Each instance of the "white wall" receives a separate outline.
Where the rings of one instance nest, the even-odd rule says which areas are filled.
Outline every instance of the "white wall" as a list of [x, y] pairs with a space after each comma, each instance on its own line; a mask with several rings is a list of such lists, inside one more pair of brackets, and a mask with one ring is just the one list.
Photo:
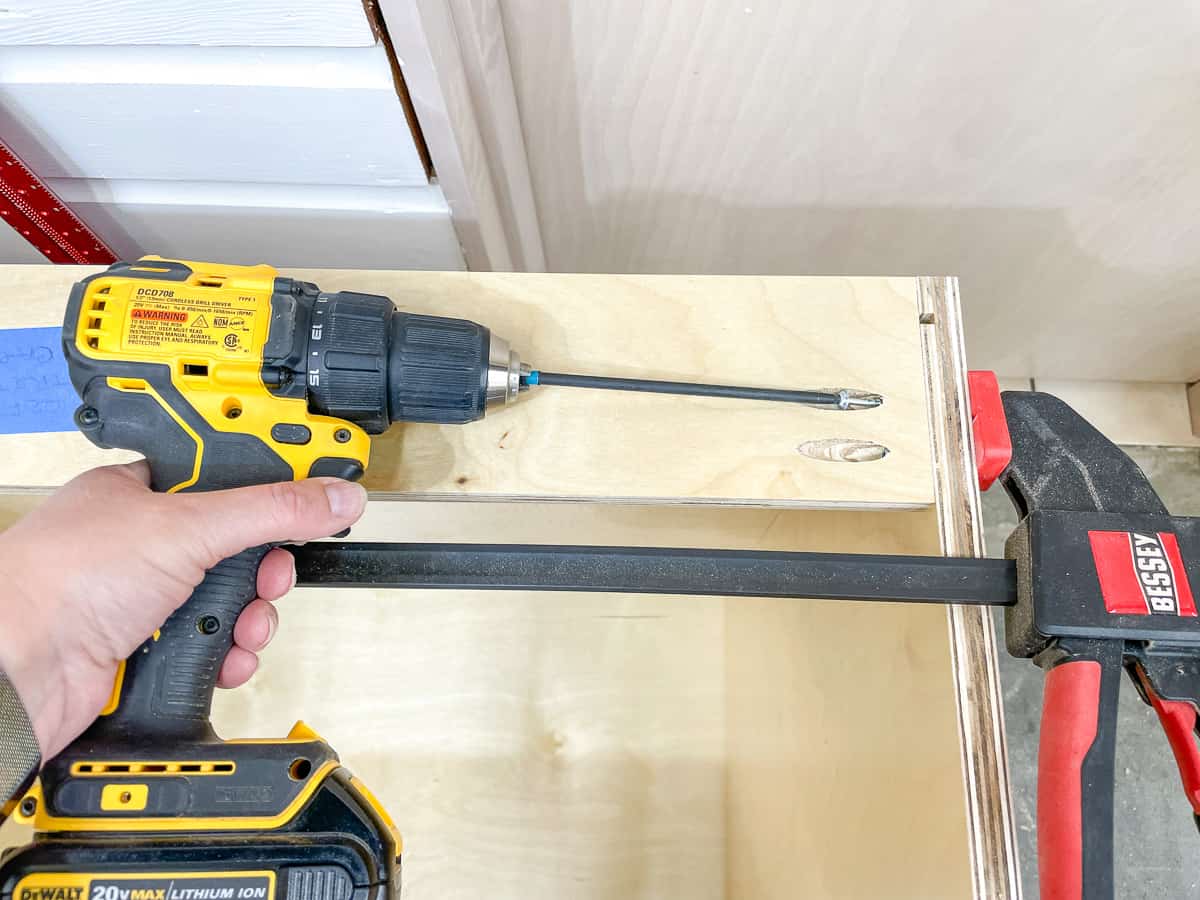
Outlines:
[[[105, 7], [111, 26], [102, 34], [110, 45], [87, 45], [100, 37], [94, 16], [71, 17], [46, 0], [21, 0], [0, 17], [0, 64], [0, 136], [20, 157], [123, 258], [147, 252], [241, 263], [266, 262], [283, 265], [462, 269], [463, 257], [444, 196], [428, 177], [399, 98], [385, 47], [377, 43], [359, 0], [290, 4], [270, 0], [256, 5], [210, 0], [182, 5], [169, 20], [147, 10], [145, 0], [127, 0]], [[29, 255], [9, 237], [0, 241], [0, 261], [24, 261]], [[289, 41], [297, 46], [193, 46], [221, 39], [251, 43]], [[144, 13], [158, 24], [159, 45], [145, 45]], [[278, 32], [267, 27], [273, 17], [284, 23]], [[320, 46], [326, 40], [350, 46]]]
[[864, 0], [688, 0], [611, 0], [602, 4], [499, 0], [547, 264], [550, 270], [761, 273], [952, 274], [961, 276], [971, 365], [1022, 375], [1176, 381], [1200, 379], [1200, 118], [1194, 109], [1200, 74], [1200, 6], [1188, 3], [1117, 5], [1085, 0], [1006, 5], [993, 0], [868, 2]]
[[191, 45], [280, 46], [370, 46], [375, 42], [373, 32], [363, 12], [361, 0], [102, 0], [6, 0], [0, 12], [0, 45]]
[[35, 263], [46, 262], [45, 258], [17, 232], [4, 221], [0, 219], [0, 261], [14, 263]]

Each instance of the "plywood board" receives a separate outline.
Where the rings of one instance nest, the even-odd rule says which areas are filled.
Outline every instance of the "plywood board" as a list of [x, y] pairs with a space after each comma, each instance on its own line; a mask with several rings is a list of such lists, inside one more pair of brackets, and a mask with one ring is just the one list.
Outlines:
[[[940, 609], [776, 601], [554, 594], [342, 591], [300, 591], [284, 602], [281, 631], [250, 688], [221, 696], [216, 721], [223, 734], [278, 735], [300, 714], [330, 739], [396, 815], [406, 839], [406, 889], [411, 897], [476, 897], [483, 884], [497, 897], [963, 897], [970, 891], [964, 806], [944, 614]], [[931, 513], [776, 512], [752, 510], [376, 503], [354, 535], [363, 539], [577, 541], [607, 543], [936, 552], [936, 529]]]
[[[351, 289], [386, 294], [407, 310], [469, 318], [486, 323], [542, 369], [793, 388], [843, 386], [880, 391], [886, 398], [880, 410], [842, 413], [777, 404], [543, 388], [471, 426], [404, 425], [377, 439], [366, 483], [375, 492], [463, 499], [591, 499], [791, 506], [921, 507], [932, 503], [932, 470], [915, 279], [571, 276], [318, 270], [287, 270], [328, 290]], [[117, 457], [96, 450], [75, 434], [0, 436], [0, 485], [54, 485], [80, 470]], [[56, 324], [77, 270], [11, 266], [0, 271], [0, 294], [6, 327]], [[863, 463], [832, 462], [803, 455], [797, 446], [819, 438], [876, 441], [891, 451], [882, 460]]]
[[259, 0], [253, 3], [233, 0], [109, 0], [101, 5], [85, 0], [7, 0], [0, 14], [0, 45], [164, 45], [285, 46], [370, 46], [376, 41], [360, 0]]
[[[975, 868], [974, 791], [997, 772], [978, 769], [976, 734], [960, 745], [955, 693], [971, 690], [979, 707], [991, 708], [978, 646], [951, 645], [965, 636], [977, 641], [978, 621], [947, 628], [943, 610], [931, 607], [617, 595], [301, 590], [281, 602], [282, 626], [250, 686], [218, 696], [214, 723], [224, 736], [274, 736], [301, 715], [329, 739], [395, 815], [405, 836], [405, 897], [430, 897], [697, 897], [962, 898], [983, 883], [979, 896], [1010, 896]], [[962, 416], [961, 346], [939, 347], [943, 332], [957, 331], [955, 295], [932, 307], [923, 284], [920, 308], [935, 319], [923, 327], [930, 395], [940, 405], [930, 426], [943, 453], [958, 454], [938, 467], [939, 508], [916, 511], [791, 510], [598, 504], [372, 502], [355, 539], [561, 542], [907, 553], [971, 552], [970, 465]]]
[[[644, 596], [302, 589], [281, 602], [282, 626], [247, 688], [219, 693], [213, 720], [222, 736], [279, 736], [301, 717], [325, 736], [394, 814], [405, 838], [404, 891], [409, 899], [477, 897], [482, 889], [497, 898], [817, 897], [963, 898], [970, 888], [963, 792], [944, 612], [928, 607]], [[562, 542], [936, 553], [937, 527], [934, 513], [689, 509], [553, 504], [375, 503], [354, 533], [360, 539]]]
[[[1022, 893], [1017, 856], [1017, 831], [1011, 795], [997, 644], [991, 611], [983, 607], [953, 605], [948, 608], [951, 657], [965, 787], [973, 896], [979, 900], [1019, 900]], [[981, 504], [975, 464], [974, 439], [958, 286], [956, 278], [920, 278], [922, 334], [931, 404], [931, 436], [936, 465], [935, 491], [941, 553], [948, 556], [985, 557]]]
[[1173, 446], [1200, 446], [1200, 439], [1193, 432], [1186, 385], [1182, 383], [1114, 382], [1036, 379], [1036, 389], [1056, 395], [1074, 408], [1107, 437], [1118, 444]]

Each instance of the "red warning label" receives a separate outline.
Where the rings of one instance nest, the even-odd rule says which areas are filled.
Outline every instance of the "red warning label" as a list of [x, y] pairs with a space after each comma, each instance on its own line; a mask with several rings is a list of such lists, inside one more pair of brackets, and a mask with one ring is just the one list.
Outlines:
[[188, 314], [184, 312], [154, 309], [138, 308], [134, 308], [131, 312], [132, 318], [136, 319], [162, 321], [169, 322], [186, 323], [188, 319]]

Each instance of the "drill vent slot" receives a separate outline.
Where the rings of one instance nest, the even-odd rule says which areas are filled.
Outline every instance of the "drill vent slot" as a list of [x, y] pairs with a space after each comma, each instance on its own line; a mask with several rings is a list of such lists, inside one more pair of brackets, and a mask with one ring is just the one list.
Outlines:
[[149, 775], [221, 775], [234, 773], [236, 767], [233, 761], [190, 761], [188, 762], [119, 762], [75, 763], [71, 770], [73, 775], [94, 776], [125, 774], [144, 776]]
[[200, 277], [197, 281], [198, 286], [205, 287], [222, 287], [225, 281], [224, 277], [216, 276]]
[[[109, 326], [106, 320], [111, 317], [106, 311], [107, 299], [93, 296], [87, 307], [87, 325], [84, 331], [86, 346], [92, 349], [99, 349], [100, 337]], [[97, 294], [109, 294], [109, 286], [97, 290]]]
[[184, 363], [182, 369], [182, 374], [186, 376], [207, 377], [209, 373], [209, 368], [207, 364]]

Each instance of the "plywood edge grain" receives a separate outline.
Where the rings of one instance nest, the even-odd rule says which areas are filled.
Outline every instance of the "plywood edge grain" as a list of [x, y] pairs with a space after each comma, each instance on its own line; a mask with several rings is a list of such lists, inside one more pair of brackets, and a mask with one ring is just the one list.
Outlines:
[[708, 499], [673, 496], [571, 495], [567, 494], [551, 496], [536, 494], [457, 494], [369, 490], [372, 500], [431, 502], [501, 504], [505, 503], [602, 504], [617, 506], [643, 506], [689, 508], [709, 507], [790, 510], [851, 510], [876, 511], [925, 509], [929, 505], [918, 501], [832, 500], [813, 501], [765, 499], [759, 500], [731, 498]]
[[1200, 382], [1189, 384], [1187, 391], [1188, 406], [1191, 425], [1193, 434], [1200, 439]]
[[[960, 728], [974, 895], [977, 900], [1020, 900], [1021, 890], [1017, 866], [1015, 825], [1012, 814], [1003, 713], [992, 621], [988, 609], [954, 605], [948, 611], [954, 685]], [[983, 557], [983, 544], [966, 381], [967, 375], [957, 278], [920, 278], [923, 347], [929, 393], [930, 429], [935, 467], [935, 501], [944, 555]]]

